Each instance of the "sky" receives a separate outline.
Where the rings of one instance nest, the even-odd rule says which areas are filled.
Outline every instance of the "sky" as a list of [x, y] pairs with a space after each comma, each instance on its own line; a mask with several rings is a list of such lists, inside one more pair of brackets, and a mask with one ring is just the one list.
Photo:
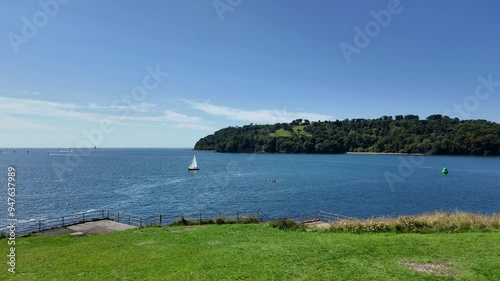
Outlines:
[[0, 147], [193, 147], [198, 139], [225, 127], [286, 122], [299, 118], [315, 121], [415, 114], [423, 118], [434, 113], [465, 119], [484, 119], [500, 123], [500, 16], [500, 2], [492, 0], [475, 1], [385, 0], [368, 1], [224, 0], [169, 1], [91, 0], [0, 1]]

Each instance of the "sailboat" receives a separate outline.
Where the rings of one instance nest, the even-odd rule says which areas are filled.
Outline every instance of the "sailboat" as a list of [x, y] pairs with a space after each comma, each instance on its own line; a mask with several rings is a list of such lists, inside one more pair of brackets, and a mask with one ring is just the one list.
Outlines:
[[196, 156], [193, 156], [193, 158], [189, 167], [188, 168], [189, 171], [199, 170], [197, 163]]

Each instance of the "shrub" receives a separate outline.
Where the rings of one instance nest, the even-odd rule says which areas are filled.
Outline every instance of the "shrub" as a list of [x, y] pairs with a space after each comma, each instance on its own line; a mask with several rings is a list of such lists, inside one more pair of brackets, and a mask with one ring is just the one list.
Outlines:
[[257, 217], [242, 217], [237, 220], [238, 223], [247, 224], [255, 224], [260, 223], [260, 219]]
[[198, 224], [197, 222], [192, 220], [186, 219], [183, 217], [181, 219], [173, 222], [168, 226], [188, 225], [194, 225]]
[[216, 224], [233, 224], [238, 223], [247, 224], [256, 223], [260, 223], [260, 219], [256, 217], [245, 217], [237, 219], [224, 217], [219, 217], [215, 219], [210, 219], [206, 218], [199, 220], [201, 219], [187, 219], [183, 217], [182, 218], [169, 224], [169, 226], [188, 225], [193, 225]]
[[300, 223], [298, 223], [291, 219], [287, 218], [283, 218], [283, 219], [274, 220], [269, 223], [270, 227], [277, 228], [281, 230], [291, 230], [295, 231], [299, 230], [300, 231], [304, 231], [306, 228], [306, 226]]
[[203, 219], [199, 221], [199, 224], [203, 225], [204, 224], [215, 224], [215, 221], [212, 219]]

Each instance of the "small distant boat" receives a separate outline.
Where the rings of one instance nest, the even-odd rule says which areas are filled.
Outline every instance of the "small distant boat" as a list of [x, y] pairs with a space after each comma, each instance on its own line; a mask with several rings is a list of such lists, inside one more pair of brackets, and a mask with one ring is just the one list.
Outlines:
[[199, 170], [197, 163], [196, 157], [194, 155], [193, 158], [190, 165], [189, 164], [188, 170], [191, 171]]

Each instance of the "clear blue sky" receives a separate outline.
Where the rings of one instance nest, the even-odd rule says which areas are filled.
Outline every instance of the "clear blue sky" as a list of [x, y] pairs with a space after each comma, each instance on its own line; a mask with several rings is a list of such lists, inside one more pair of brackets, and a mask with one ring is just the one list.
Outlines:
[[[1, 1], [0, 6], [0, 136], [0, 147], [76, 147], [87, 139], [101, 147], [192, 147], [199, 138], [226, 126], [288, 122], [297, 118], [315, 120], [355, 118], [377, 118], [383, 115], [416, 114], [422, 118], [437, 113], [468, 119], [486, 119], [500, 123], [500, 22], [498, 1], [408, 1], [339, 1], [241, 0], [238, 6], [238, 1], [219, 0], [216, 11], [213, 1], [119, 1], [72, 1], [54, 6], [55, 0], [40, 0], [53, 3], [45, 11], [38, 1]], [[356, 26], [362, 30], [374, 20], [372, 12], [389, 11], [388, 5], [393, 8], [390, 21], [378, 26], [371, 25], [373, 37], [347, 59], [340, 46], [343, 42], [356, 48]], [[480, 88], [481, 99], [474, 97], [480, 76], [496, 81], [492, 86]], [[113, 122], [112, 129], [102, 131], [99, 125], [102, 120]], [[162, 72], [157, 81], [149, 75], [148, 68]], [[144, 79], [147, 83], [146, 94], [138, 94]], [[459, 112], [453, 108], [467, 103], [467, 107]]]

